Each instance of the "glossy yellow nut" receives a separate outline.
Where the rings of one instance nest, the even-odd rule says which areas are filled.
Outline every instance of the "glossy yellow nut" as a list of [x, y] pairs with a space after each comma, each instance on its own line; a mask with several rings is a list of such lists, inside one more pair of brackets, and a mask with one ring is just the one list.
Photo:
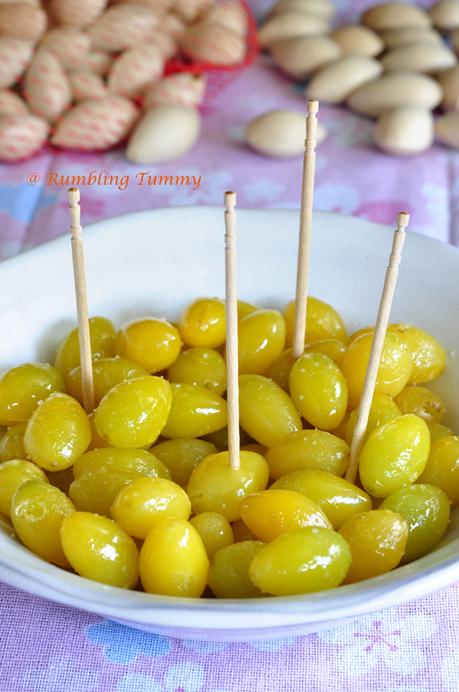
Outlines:
[[428, 423], [429, 428], [431, 437], [431, 441], [432, 443], [442, 438], [454, 435], [454, 433], [451, 429], [446, 426], [436, 423]]
[[[94, 317], [89, 320], [91, 347], [91, 351], [93, 359], [115, 356], [115, 329], [112, 323], [108, 319], [101, 317]], [[63, 373], [67, 373], [74, 368], [80, 365], [80, 355], [78, 329], [74, 328], [67, 336], [60, 345], [57, 351], [55, 361], [55, 367]]]
[[328, 432], [316, 430], [301, 430], [286, 437], [274, 446], [267, 450], [265, 456], [269, 465], [271, 478], [278, 479], [293, 472], [312, 469], [326, 471], [340, 476], [344, 474], [349, 462], [349, 446], [345, 441]]
[[[375, 391], [394, 397], [398, 395], [406, 385], [410, 379], [412, 371], [412, 361], [411, 354], [399, 335], [393, 332], [388, 332], [385, 338]], [[373, 337], [373, 332], [362, 334], [351, 341], [341, 362], [340, 367], [347, 381], [349, 393], [349, 405], [353, 410], [358, 406], [365, 378]]]
[[346, 350], [345, 344], [337, 339], [324, 339], [310, 344], [305, 347], [305, 352], [321, 353], [327, 356], [339, 366]]
[[403, 557], [408, 537], [408, 523], [401, 515], [386, 509], [379, 509], [364, 512], [357, 514], [347, 521], [340, 529], [339, 533], [348, 543], [351, 551], [352, 559], [351, 565], [345, 583], [352, 583], [375, 577], [390, 571], [398, 565]]
[[145, 592], [165, 595], [200, 598], [206, 586], [209, 564], [206, 551], [200, 535], [190, 523], [182, 519], [169, 519], [161, 522], [150, 532], [145, 540], [140, 553], [140, 576]]
[[0, 425], [9, 425], [27, 421], [40, 403], [46, 399], [51, 393], [58, 391], [65, 391], [64, 382], [58, 370], [50, 365], [42, 363], [31, 363], [15, 367], [6, 372], [0, 380]]
[[422, 474], [419, 479], [419, 483], [424, 483], [431, 484], [440, 488], [445, 492], [454, 505], [459, 504], [459, 436], [447, 436], [439, 439], [431, 444], [431, 448], [429, 458], [426, 466]]
[[440, 423], [445, 413], [445, 407], [441, 398], [435, 393], [425, 387], [419, 386], [406, 386], [395, 400], [400, 409], [403, 414], [409, 413], [413, 413], [424, 419], [428, 424], [433, 423]]
[[15, 530], [23, 544], [33, 552], [49, 562], [62, 567], [68, 567], [68, 562], [61, 546], [59, 531], [64, 520], [76, 511], [66, 495], [46, 481], [38, 480], [29, 480], [17, 489], [11, 501], [11, 519]]
[[306, 470], [290, 473], [280, 478], [271, 486], [271, 490], [278, 489], [291, 490], [302, 494], [314, 502], [325, 514], [335, 529], [337, 529], [358, 513], [371, 510], [372, 506], [371, 498], [364, 490], [329, 472], [318, 470]]
[[51, 471], [59, 471], [72, 466], [76, 459], [86, 451], [91, 441], [91, 431], [88, 417], [79, 403], [67, 394], [59, 393], [54, 393], [44, 401], [34, 413], [28, 422], [24, 436], [24, 445], [28, 457], [43, 469]]
[[240, 423], [243, 429], [257, 442], [267, 447], [273, 446], [288, 434], [302, 429], [301, 419], [292, 400], [285, 391], [270, 379], [259, 375], [244, 375], [239, 377], [239, 389]]
[[202, 459], [217, 452], [216, 446], [206, 440], [186, 438], [178, 438], [159, 443], [150, 450], [165, 466], [168, 470], [173, 481], [185, 487], [189, 480], [192, 471]]
[[227, 423], [227, 406], [226, 401], [216, 394], [201, 386], [188, 384], [170, 384], [172, 397], [170, 413], [166, 424], [162, 431], [162, 435], [167, 438], [200, 437], [225, 427]]
[[[143, 368], [135, 363], [124, 358], [118, 356], [111, 358], [103, 358], [93, 361], [94, 393], [96, 407], [108, 391], [118, 384], [127, 380], [135, 379], [141, 377], [147, 376], [148, 372]], [[81, 366], [77, 366], [65, 375], [65, 381], [68, 393], [78, 400], [81, 403], [83, 403], [83, 394], [82, 387]]]
[[45, 473], [37, 466], [31, 462], [20, 459], [14, 459], [0, 463], [0, 513], [6, 516], [10, 516], [10, 509], [11, 499], [18, 488], [27, 481], [32, 480], [40, 480], [44, 482], [48, 480]]
[[[336, 339], [346, 344], [348, 340], [348, 336], [346, 328], [342, 319], [337, 311], [330, 305], [314, 297], [310, 296], [307, 301], [306, 343], [312, 343], [326, 339]], [[287, 332], [287, 344], [291, 346], [294, 332], [295, 306], [295, 301], [291, 301], [286, 307], [284, 311], [284, 317], [286, 322]]]
[[210, 511], [220, 513], [230, 521], [234, 521], [240, 518], [240, 505], [244, 497], [250, 493], [265, 489], [269, 478], [268, 465], [262, 456], [253, 452], [241, 451], [240, 456], [240, 468], [236, 470], [231, 470], [228, 452], [222, 452], [209, 456], [199, 463], [192, 472], [188, 486], [188, 492], [194, 513], [199, 514]]
[[283, 535], [267, 545], [254, 557], [249, 570], [249, 577], [262, 592], [277, 596], [301, 594], [325, 590], [339, 586], [346, 577], [351, 561], [350, 549], [344, 538], [329, 528], [317, 527], [305, 527]]
[[402, 563], [410, 562], [423, 556], [436, 546], [443, 536], [448, 526], [450, 511], [450, 503], [448, 497], [441, 489], [428, 484], [416, 484], [397, 491], [385, 499], [380, 506], [380, 509], [387, 509], [398, 513], [404, 517], [408, 524], [408, 539]]
[[400, 324], [390, 325], [389, 329], [397, 333], [408, 348], [412, 356], [413, 366], [409, 384], [416, 384], [425, 383], [437, 378], [444, 370], [446, 363], [446, 352], [436, 338], [419, 328], [411, 325]]
[[308, 498], [296, 491], [281, 489], [270, 489], [248, 495], [242, 502], [240, 507], [241, 517], [252, 533], [260, 540], [264, 542], [271, 542], [281, 535], [305, 526], [319, 526], [331, 528], [331, 524], [318, 505]]
[[87, 512], [75, 512], [63, 521], [60, 533], [63, 550], [73, 569], [81, 576], [94, 581], [122, 588], [132, 588], [136, 586], [138, 579], [138, 551], [134, 540], [119, 526], [111, 519]]
[[182, 343], [178, 330], [165, 319], [150, 318], [132, 320], [121, 328], [116, 337], [115, 348], [117, 354], [140, 365], [150, 374], [154, 374], [167, 368], [176, 360], [180, 353]]
[[209, 574], [209, 586], [216, 598], [228, 598], [235, 599], [260, 597], [263, 595], [258, 587], [254, 585], [249, 576], [249, 568], [254, 558], [264, 546], [263, 542], [252, 540], [246, 540], [226, 547], [220, 550], [214, 557], [211, 564]]
[[224, 302], [216, 298], [201, 298], [190, 304], [184, 311], [179, 322], [179, 328], [180, 334], [184, 342], [188, 346], [201, 346], [211, 348], [216, 348], [224, 344], [226, 339], [226, 314]]
[[0, 438], [0, 462], [7, 461], [11, 459], [20, 459], [25, 458], [24, 439], [24, 435], [26, 427], [26, 423], [19, 423], [9, 427]]
[[102, 449], [92, 450], [82, 455], [75, 463], [73, 467], [73, 473], [75, 478], [77, 478], [85, 473], [90, 473], [99, 472], [108, 475], [120, 472], [133, 472], [140, 476], [158, 477], [169, 478], [169, 471], [156, 455], [149, 451], [135, 448], [119, 448], [107, 447]]
[[190, 520], [190, 524], [197, 530], [202, 540], [209, 559], [212, 559], [218, 551], [232, 544], [234, 540], [233, 533], [231, 525], [223, 515], [213, 512], [205, 512], [194, 517]]
[[[227, 451], [229, 446], [228, 437], [228, 427], [226, 426], [219, 430], [209, 434], [205, 436], [205, 440], [211, 443], [215, 446], [217, 451]], [[252, 438], [240, 427], [240, 442], [241, 448], [246, 444], [252, 444]], [[254, 451], [259, 451], [257, 450], [251, 450]]]
[[118, 447], [144, 447], [154, 443], [165, 426], [171, 407], [171, 388], [168, 382], [161, 377], [149, 376], [128, 381], [118, 384], [106, 394], [96, 409], [94, 416], [95, 427], [99, 436], [113, 446]]
[[218, 395], [223, 395], [226, 390], [226, 382], [227, 378], [226, 365], [225, 361], [222, 355], [216, 350], [202, 347], [195, 347], [187, 350], [180, 354], [178, 358], [169, 368], [167, 375], [170, 382], [175, 383], [181, 383], [198, 385], [206, 388]]
[[280, 312], [266, 309], [253, 312], [246, 316], [239, 322], [238, 335], [239, 373], [244, 374], [263, 374], [270, 365], [284, 350], [286, 337], [286, 330], [284, 318]]
[[114, 520], [132, 536], [138, 538], [145, 538], [151, 529], [165, 519], [188, 519], [191, 512], [191, 503], [185, 491], [178, 485], [169, 480], [160, 478], [140, 478], [120, 491], [111, 507], [111, 513]]
[[[388, 422], [402, 415], [402, 412], [393, 399], [386, 394], [375, 393], [371, 405], [366, 432], [366, 438], [375, 429]], [[358, 414], [357, 409], [350, 413], [345, 432], [345, 438], [349, 445], [351, 445]]]
[[291, 370], [296, 360], [292, 354], [292, 349], [290, 348], [285, 350], [275, 359], [272, 362], [265, 372], [265, 376], [271, 379], [285, 391], [289, 393], [289, 379]]
[[289, 380], [290, 392], [293, 401], [303, 417], [313, 426], [322, 430], [331, 431], [340, 425], [346, 413], [348, 400], [347, 384], [339, 368], [328, 356], [318, 353], [304, 353], [292, 367]]
[[237, 306], [238, 320], [241, 320], [249, 314], [259, 309], [258, 307], [252, 304], [241, 300], [237, 300]]
[[407, 414], [389, 422], [373, 431], [368, 437], [361, 451], [359, 462], [360, 479], [365, 490], [374, 497], [385, 497], [399, 489], [415, 482], [423, 471], [426, 465], [430, 449], [430, 434], [426, 423], [420, 418], [413, 414]]

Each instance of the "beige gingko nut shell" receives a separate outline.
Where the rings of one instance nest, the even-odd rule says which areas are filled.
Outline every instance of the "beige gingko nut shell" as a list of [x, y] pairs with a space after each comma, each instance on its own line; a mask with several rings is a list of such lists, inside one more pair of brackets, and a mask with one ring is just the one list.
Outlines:
[[272, 15], [281, 14], [285, 12], [304, 12], [322, 17], [329, 20], [335, 13], [335, 8], [332, 0], [281, 0], [274, 4], [269, 14]]
[[204, 75], [197, 75], [189, 73], [178, 73], [164, 78], [156, 82], [149, 87], [144, 94], [144, 107], [149, 108], [155, 105], [164, 104], [170, 104], [181, 105], [191, 107], [196, 107], [200, 105], [204, 99], [206, 82]]
[[42, 41], [41, 45], [52, 51], [59, 59], [64, 67], [68, 69], [77, 69], [87, 60], [90, 48], [90, 39], [86, 34], [73, 27], [58, 27], [47, 32]]
[[92, 51], [88, 56], [84, 67], [102, 77], [106, 75], [109, 71], [113, 61], [113, 57], [107, 52], [101, 51]]
[[458, 0], [440, 0], [429, 9], [429, 14], [434, 25], [439, 29], [443, 31], [447, 31], [457, 29], [459, 28], [459, 4]]
[[70, 82], [59, 60], [52, 52], [45, 48], [40, 48], [36, 53], [26, 73], [24, 81], [24, 95], [32, 112], [52, 122], [58, 118], [70, 104], [72, 99], [72, 92]]
[[111, 52], [118, 52], [147, 41], [149, 36], [158, 25], [159, 21], [157, 14], [147, 7], [140, 5], [128, 4], [130, 5], [119, 5], [111, 7], [87, 30], [94, 48]]
[[[300, 155], [304, 150], [306, 123], [305, 114], [282, 109], [268, 112], [257, 117], [248, 124], [245, 134], [247, 144], [258, 153], [272, 158], [288, 158]], [[321, 142], [326, 136], [326, 132], [320, 122], [317, 125], [317, 143]]]
[[208, 62], [218, 65], [231, 65], [241, 63], [245, 57], [246, 47], [244, 38], [237, 34], [217, 25], [211, 24], [204, 21], [191, 25], [179, 41], [181, 50], [188, 56], [194, 60]]
[[394, 71], [398, 72], [403, 71], [432, 73], [447, 69], [458, 63], [454, 52], [444, 45], [420, 45], [412, 44], [392, 49], [384, 55], [381, 59], [382, 64], [386, 72]]
[[47, 122], [41, 118], [28, 114], [11, 114], [7, 115], [0, 115], [0, 161], [18, 161], [29, 157], [36, 153], [45, 143], [49, 132], [49, 126]]
[[258, 31], [258, 36], [259, 42], [262, 47], [268, 47], [272, 43], [279, 40], [311, 35], [322, 35], [328, 32], [328, 22], [319, 16], [291, 12], [273, 16], [267, 20]]
[[6, 37], [0, 37], [0, 88], [11, 87], [20, 78], [32, 58], [33, 50], [33, 43]]
[[50, 11], [58, 24], [68, 25], [78, 27], [86, 27], [93, 23], [104, 11], [108, 3], [108, 0], [51, 0], [50, 5]]
[[162, 13], [172, 9], [175, 3], [175, 0], [117, 0], [111, 4], [130, 4], [143, 5], [153, 10], [158, 13]]
[[86, 100], [77, 105], [64, 115], [58, 124], [51, 142], [60, 147], [81, 150], [102, 150], [110, 148], [123, 141], [132, 128], [138, 114], [137, 108], [130, 100], [117, 96], [108, 96], [99, 100]]
[[459, 64], [438, 74], [436, 77], [443, 91], [443, 98], [441, 105], [444, 110], [459, 110]]
[[47, 15], [42, 9], [23, 2], [17, 2], [0, 6], [0, 36], [11, 37], [33, 42], [38, 42], [45, 32], [47, 27]]
[[72, 88], [73, 97], [75, 101], [81, 101], [87, 99], [100, 99], [105, 97], [108, 92], [107, 86], [101, 77], [94, 73], [82, 70], [70, 73], [69, 77]]
[[172, 8], [175, 14], [177, 15], [187, 23], [192, 22], [207, 11], [208, 7], [212, 4], [212, 0], [175, 0]]
[[278, 66], [289, 75], [295, 78], [301, 78], [306, 77], [323, 66], [335, 60], [341, 56], [341, 50], [338, 45], [330, 38], [323, 36], [310, 36], [278, 41], [271, 45], [271, 55]]
[[431, 26], [431, 21], [427, 13], [414, 5], [410, 5], [399, 2], [387, 2], [371, 7], [363, 13], [361, 20], [363, 24], [377, 31], [381, 31], [391, 29], [397, 29], [405, 27], [416, 27], [423, 28]]
[[412, 44], [435, 45], [443, 45], [443, 38], [439, 32], [432, 28], [410, 28], [396, 29], [385, 31], [380, 35], [386, 47], [390, 49]]
[[213, 24], [218, 24], [234, 32], [245, 36], [248, 28], [248, 19], [246, 11], [238, 0], [221, 0], [218, 4], [210, 6], [209, 10], [204, 14], [205, 20]]
[[108, 83], [110, 91], [128, 97], [135, 97], [144, 91], [147, 86], [156, 80], [162, 75], [164, 67], [164, 59], [158, 47], [153, 45], [143, 44], [130, 49], [124, 52], [119, 58], [114, 61], [108, 77]]
[[332, 63], [330, 63], [313, 75], [306, 89], [306, 94], [309, 98], [316, 99], [325, 103], [337, 104], [344, 102], [352, 92], [364, 83], [376, 78], [382, 73], [382, 67], [379, 61], [369, 58], [357, 56], [345, 56]]
[[176, 40], [183, 36], [187, 29], [186, 23], [174, 14], [168, 14], [161, 19], [161, 31], [169, 35]]
[[338, 28], [331, 33], [331, 38], [340, 46], [343, 55], [356, 55], [364, 57], [375, 57], [381, 53], [384, 48], [384, 44], [378, 34], [367, 27], [359, 25], [345, 25]]
[[156, 46], [159, 50], [164, 60], [166, 60], [170, 58], [178, 52], [178, 48], [177, 41], [170, 34], [166, 34], [159, 31], [155, 31], [152, 36], [149, 37], [148, 42], [150, 44]]
[[433, 142], [434, 126], [432, 113], [425, 108], [413, 107], [400, 107], [382, 113], [377, 122], [374, 133], [374, 140], [378, 147], [389, 154], [402, 156], [419, 154], [430, 148]]
[[146, 164], [160, 163], [178, 159], [189, 151], [195, 143], [199, 135], [201, 125], [199, 113], [195, 109], [176, 105], [158, 105], [147, 110], [131, 135], [126, 151], [126, 158], [133, 163]]
[[348, 107], [357, 112], [372, 117], [376, 117], [386, 110], [400, 106], [419, 106], [432, 110], [440, 104], [442, 97], [442, 90], [437, 82], [424, 74], [404, 72], [397, 73], [384, 74], [377, 79], [363, 85], [353, 92], [347, 101]]
[[12, 91], [4, 89], [6, 90], [0, 90], [0, 115], [4, 115], [8, 114], [15, 115], [23, 115], [29, 113], [29, 109], [24, 101], [19, 95]]
[[438, 141], [447, 146], [452, 148], [459, 149], [459, 111], [451, 111], [437, 118], [435, 124], [435, 136]]

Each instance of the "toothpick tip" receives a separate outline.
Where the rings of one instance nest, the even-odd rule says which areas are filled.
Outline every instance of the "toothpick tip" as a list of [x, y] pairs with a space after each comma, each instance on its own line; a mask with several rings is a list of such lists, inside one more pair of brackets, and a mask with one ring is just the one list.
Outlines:
[[410, 214], [407, 212], [400, 212], [398, 216], [398, 225], [401, 226], [405, 228], [409, 223], [410, 219]]
[[236, 204], [236, 192], [232, 191], [226, 191], [224, 197], [225, 206], [228, 211], [233, 211]]
[[68, 198], [70, 205], [76, 205], [79, 203], [80, 199], [80, 192], [78, 188], [69, 188], [68, 191]]
[[314, 99], [309, 99], [307, 105], [307, 109], [308, 115], [316, 115], [318, 112], [319, 108], [319, 104], [318, 100]]

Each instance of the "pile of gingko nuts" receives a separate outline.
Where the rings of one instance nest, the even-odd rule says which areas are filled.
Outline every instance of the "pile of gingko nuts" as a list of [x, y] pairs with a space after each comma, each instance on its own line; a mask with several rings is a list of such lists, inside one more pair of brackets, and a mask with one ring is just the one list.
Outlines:
[[128, 139], [126, 157], [136, 163], [152, 163], [175, 159], [190, 149], [199, 137], [201, 120], [198, 108], [204, 97], [206, 80], [203, 76], [185, 72], [164, 76], [165, 63], [178, 54], [193, 62], [223, 66], [240, 64], [246, 57], [248, 14], [239, 0], [51, 0], [0, 0], [0, 161], [17, 161], [36, 154], [47, 141], [60, 148], [88, 151], [106, 150]]
[[[331, 0], [280, 0], [273, 7], [259, 30], [260, 44], [281, 71], [297, 82], [306, 84], [306, 96], [326, 104], [344, 104], [354, 112], [375, 120], [373, 138], [376, 145], [385, 152], [396, 155], [414, 155], [425, 151], [436, 141], [448, 147], [459, 149], [459, 0], [440, 0], [426, 10], [399, 2], [390, 2], [374, 5], [363, 13], [359, 23], [333, 27], [334, 6]], [[304, 114], [279, 110], [261, 115], [249, 124], [246, 133], [247, 142], [260, 154], [283, 157], [299, 154], [304, 148]], [[325, 135], [321, 129], [318, 141]]]

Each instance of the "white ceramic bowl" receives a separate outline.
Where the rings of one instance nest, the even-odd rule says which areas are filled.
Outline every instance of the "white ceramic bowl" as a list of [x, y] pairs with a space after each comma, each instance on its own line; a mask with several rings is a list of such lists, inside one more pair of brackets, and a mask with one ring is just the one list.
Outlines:
[[[103, 615], [138, 628], [184, 638], [234, 640], [283, 636], [315, 631], [374, 610], [408, 601], [459, 579], [459, 520], [454, 518], [443, 544], [429, 555], [388, 575], [321, 593], [303, 596], [234, 601], [179, 599], [131, 592], [94, 583], [44, 563], [0, 530], [0, 580], [37, 595]], [[145, 314], [175, 317], [186, 302], [200, 295], [224, 295], [223, 211], [204, 208], [181, 208], [134, 214], [96, 224], [86, 230], [86, 256], [91, 314], [103, 314], [119, 322]], [[69, 240], [64, 237], [0, 265], [0, 371], [24, 361], [50, 358], [56, 343], [75, 322], [75, 313]], [[330, 214], [315, 214], [312, 254], [311, 293], [332, 303], [342, 314], [350, 330], [374, 323], [393, 231], [362, 220]], [[447, 374], [435, 386], [448, 404], [448, 423], [459, 430], [459, 357], [454, 350], [459, 342], [459, 250], [409, 232], [391, 320], [410, 321], [433, 332], [450, 351]], [[298, 221], [298, 213], [287, 211], [239, 211], [239, 296], [262, 306], [282, 306], [294, 295]]]

